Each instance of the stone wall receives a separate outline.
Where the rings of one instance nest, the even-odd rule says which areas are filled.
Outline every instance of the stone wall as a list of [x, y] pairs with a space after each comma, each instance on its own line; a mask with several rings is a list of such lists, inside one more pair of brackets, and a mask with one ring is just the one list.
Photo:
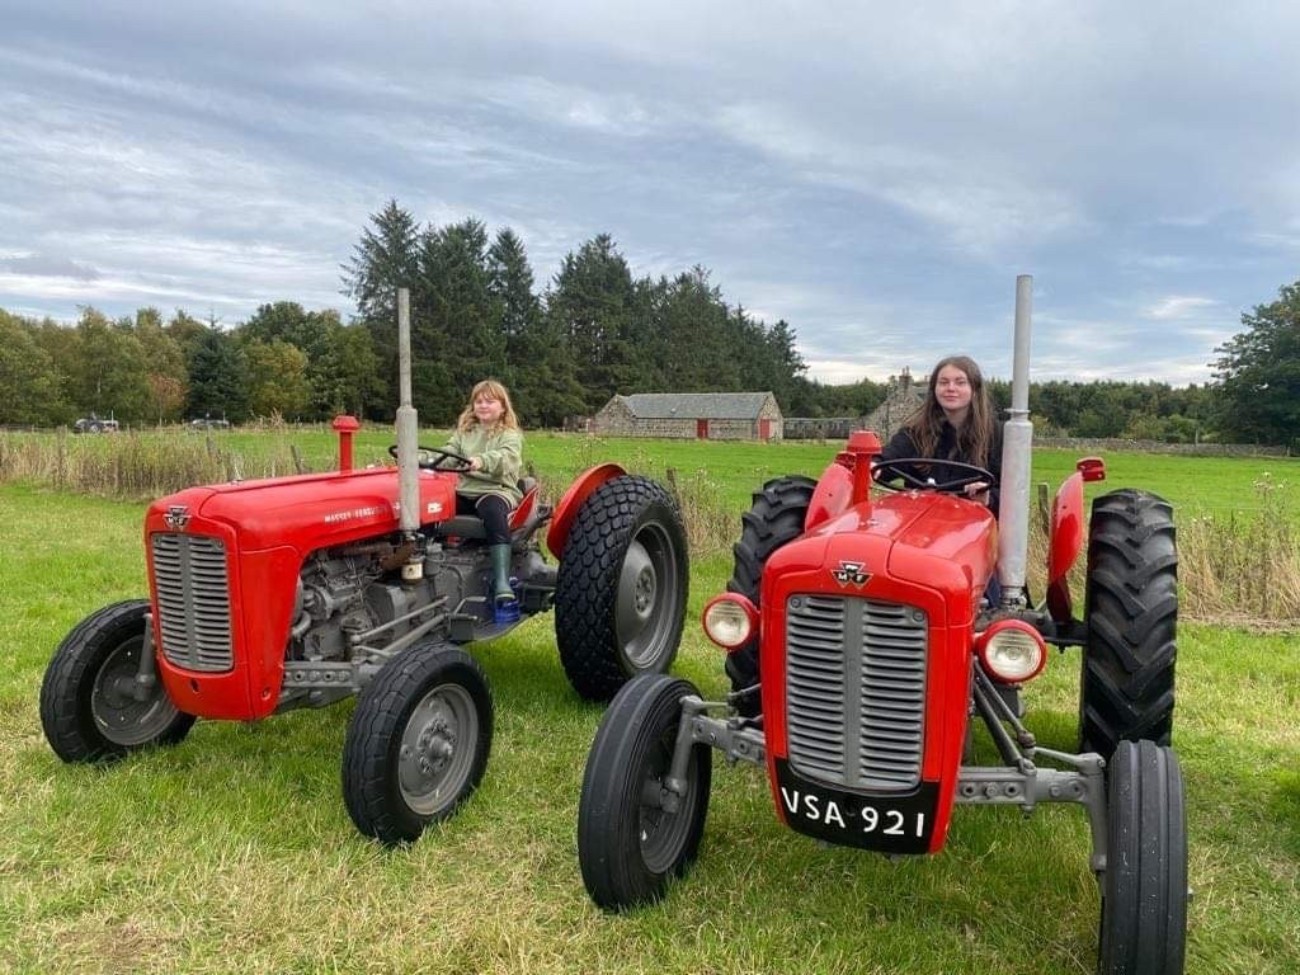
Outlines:
[[1081, 456], [1119, 451], [1190, 456], [1290, 456], [1287, 447], [1248, 444], [1221, 444], [1217, 443], [1177, 444], [1146, 440], [1130, 440], [1115, 438], [1057, 438], [1035, 437], [1034, 446], [1040, 448], [1058, 448], [1077, 453]]

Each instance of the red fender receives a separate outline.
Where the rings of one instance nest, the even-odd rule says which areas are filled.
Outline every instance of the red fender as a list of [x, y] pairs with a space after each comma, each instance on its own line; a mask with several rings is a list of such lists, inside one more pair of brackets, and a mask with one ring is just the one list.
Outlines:
[[1085, 538], [1083, 483], [1105, 479], [1104, 463], [1099, 458], [1086, 458], [1078, 462], [1076, 472], [1068, 477], [1060, 486], [1053, 502], [1051, 530], [1048, 551], [1047, 580], [1047, 603], [1050, 614], [1055, 621], [1063, 623], [1072, 620], [1072, 602], [1067, 576], [1083, 547]]
[[537, 504], [539, 487], [534, 485], [523, 497], [519, 504], [513, 509], [510, 515], [508, 528], [512, 532], [524, 525], [532, 514]]
[[556, 506], [546, 537], [547, 548], [557, 559], [561, 557], [569, 533], [579, 510], [588, 497], [605, 482], [627, 474], [622, 467], [613, 463], [605, 463], [591, 468], [579, 475], [572, 483]]
[[807, 532], [817, 525], [845, 511], [852, 504], [854, 483], [853, 473], [838, 460], [828, 465], [821, 477], [814, 492], [805, 518], [804, 531]]

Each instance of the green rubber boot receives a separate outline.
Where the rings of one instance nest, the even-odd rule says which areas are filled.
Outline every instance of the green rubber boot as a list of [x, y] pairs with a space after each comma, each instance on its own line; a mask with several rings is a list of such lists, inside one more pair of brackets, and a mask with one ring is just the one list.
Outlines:
[[517, 601], [509, 580], [511, 557], [511, 547], [507, 544], [490, 545], [490, 551], [494, 577], [495, 602], [500, 603]]

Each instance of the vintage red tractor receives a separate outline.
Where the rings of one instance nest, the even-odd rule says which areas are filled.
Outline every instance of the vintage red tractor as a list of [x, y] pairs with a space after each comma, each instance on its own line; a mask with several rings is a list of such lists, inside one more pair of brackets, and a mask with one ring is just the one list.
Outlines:
[[[728, 651], [733, 690], [725, 701], [707, 702], [689, 682], [663, 675], [638, 676], [617, 694], [602, 721], [589, 753], [580, 802], [577, 848], [589, 896], [603, 908], [617, 911], [656, 900], [697, 856], [710, 796], [712, 753], [766, 767], [777, 814], [789, 828], [824, 841], [895, 854], [934, 853], [944, 847], [954, 804], [1010, 804], [1027, 813], [1046, 801], [1082, 804], [1091, 822], [1092, 866], [1102, 889], [1099, 972], [1173, 975], [1183, 970], [1188, 884], [1183, 782], [1170, 740], [1174, 695], [1177, 556], [1171, 506], [1148, 492], [1120, 489], [1094, 499], [1088, 531], [1084, 618], [1074, 619], [1066, 574], [1085, 544], [1083, 483], [1104, 477], [1101, 461], [1084, 460], [1057, 492], [1052, 518], [1046, 599], [1031, 606], [1025, 587], [1032, 427], [1027, 418], [1029, 281], [1018, 280], [1013, 403], [1005, 434], [1000, 522], [984, 506], [960, 495], [963, 485], [992, 476], [977, 468], [950, 484], [917, 480], [873, 498], [875, 481], [916, 470], [906, 461], [877, 465], [880, 442], [872, 433], [855, 433], [819, 480], [785, 476], [766, 483], [745, 516], [729, 590], [706, 605], [702, 620], [708, 637]], [[1022, 690], [1044, 668], [1048, 644], [1080, 649], [1082, 661], [1078, 753], [1042, 748], [1023, 721]], [[1001, 764], [973, 764], [972, 721], [977, 716], [987, 730]], [[983, 597], [995, 570], [1003, 588], [995, 605]]]
[[[676, 501], [659, 483], [605, 463], [580, 474], [553, 508], [541, 503], [533, 482], [511, 517], [516, 613], [495, 609], [482, 521], [454, 514], [460, 457], [416, 446], [417, 417], [410, 403], [409, 336], [402, 297], [402, 401], [397, 424], [397, 468], [352, 469], [351, 437], [359, 425], [348, 416], [334, 421], [340, 437], [339, 471], [191, 488], [157, 501], [146, 512], [144, 531], [150, 598], [110, 604], [82, 621], [60, 644], [46, 671], [39, 704], [44, 733], [55, 752], [67, 762], [105, 762], [147, 746], [181, 742], [197, 717], [251, 722], [293, 708], [323, 706], [359, 692], [343, 748], [342, 787], [347, 808], [359, 831], [389, 844], [414, 840], [429, 823], [447, 817], [477, 786], [486, 768], [493, 728], [493, 705], [486, 677], [462, 646], [504, 634], [522, 619], [554, 608], [559, 656], [573, 688], [587, 700], [607, 700], [634, 674], [666, 672], [678, 649], [686, 604], [689, 563]], [[541, 527], [558, 566], [547, 564], [538, 541]]]

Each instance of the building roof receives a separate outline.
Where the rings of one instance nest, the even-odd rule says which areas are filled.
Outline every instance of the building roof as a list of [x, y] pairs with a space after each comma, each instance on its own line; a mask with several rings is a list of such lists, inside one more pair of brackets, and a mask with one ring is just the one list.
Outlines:
[[753, 419], [758, 417], [764, 405], [771, 396], [771, 392], [745, 392], [741, 393], [669, 393], [637, 394], [617, 397], [637, 419], [653, 419], [691, 418], [696, 419]]

